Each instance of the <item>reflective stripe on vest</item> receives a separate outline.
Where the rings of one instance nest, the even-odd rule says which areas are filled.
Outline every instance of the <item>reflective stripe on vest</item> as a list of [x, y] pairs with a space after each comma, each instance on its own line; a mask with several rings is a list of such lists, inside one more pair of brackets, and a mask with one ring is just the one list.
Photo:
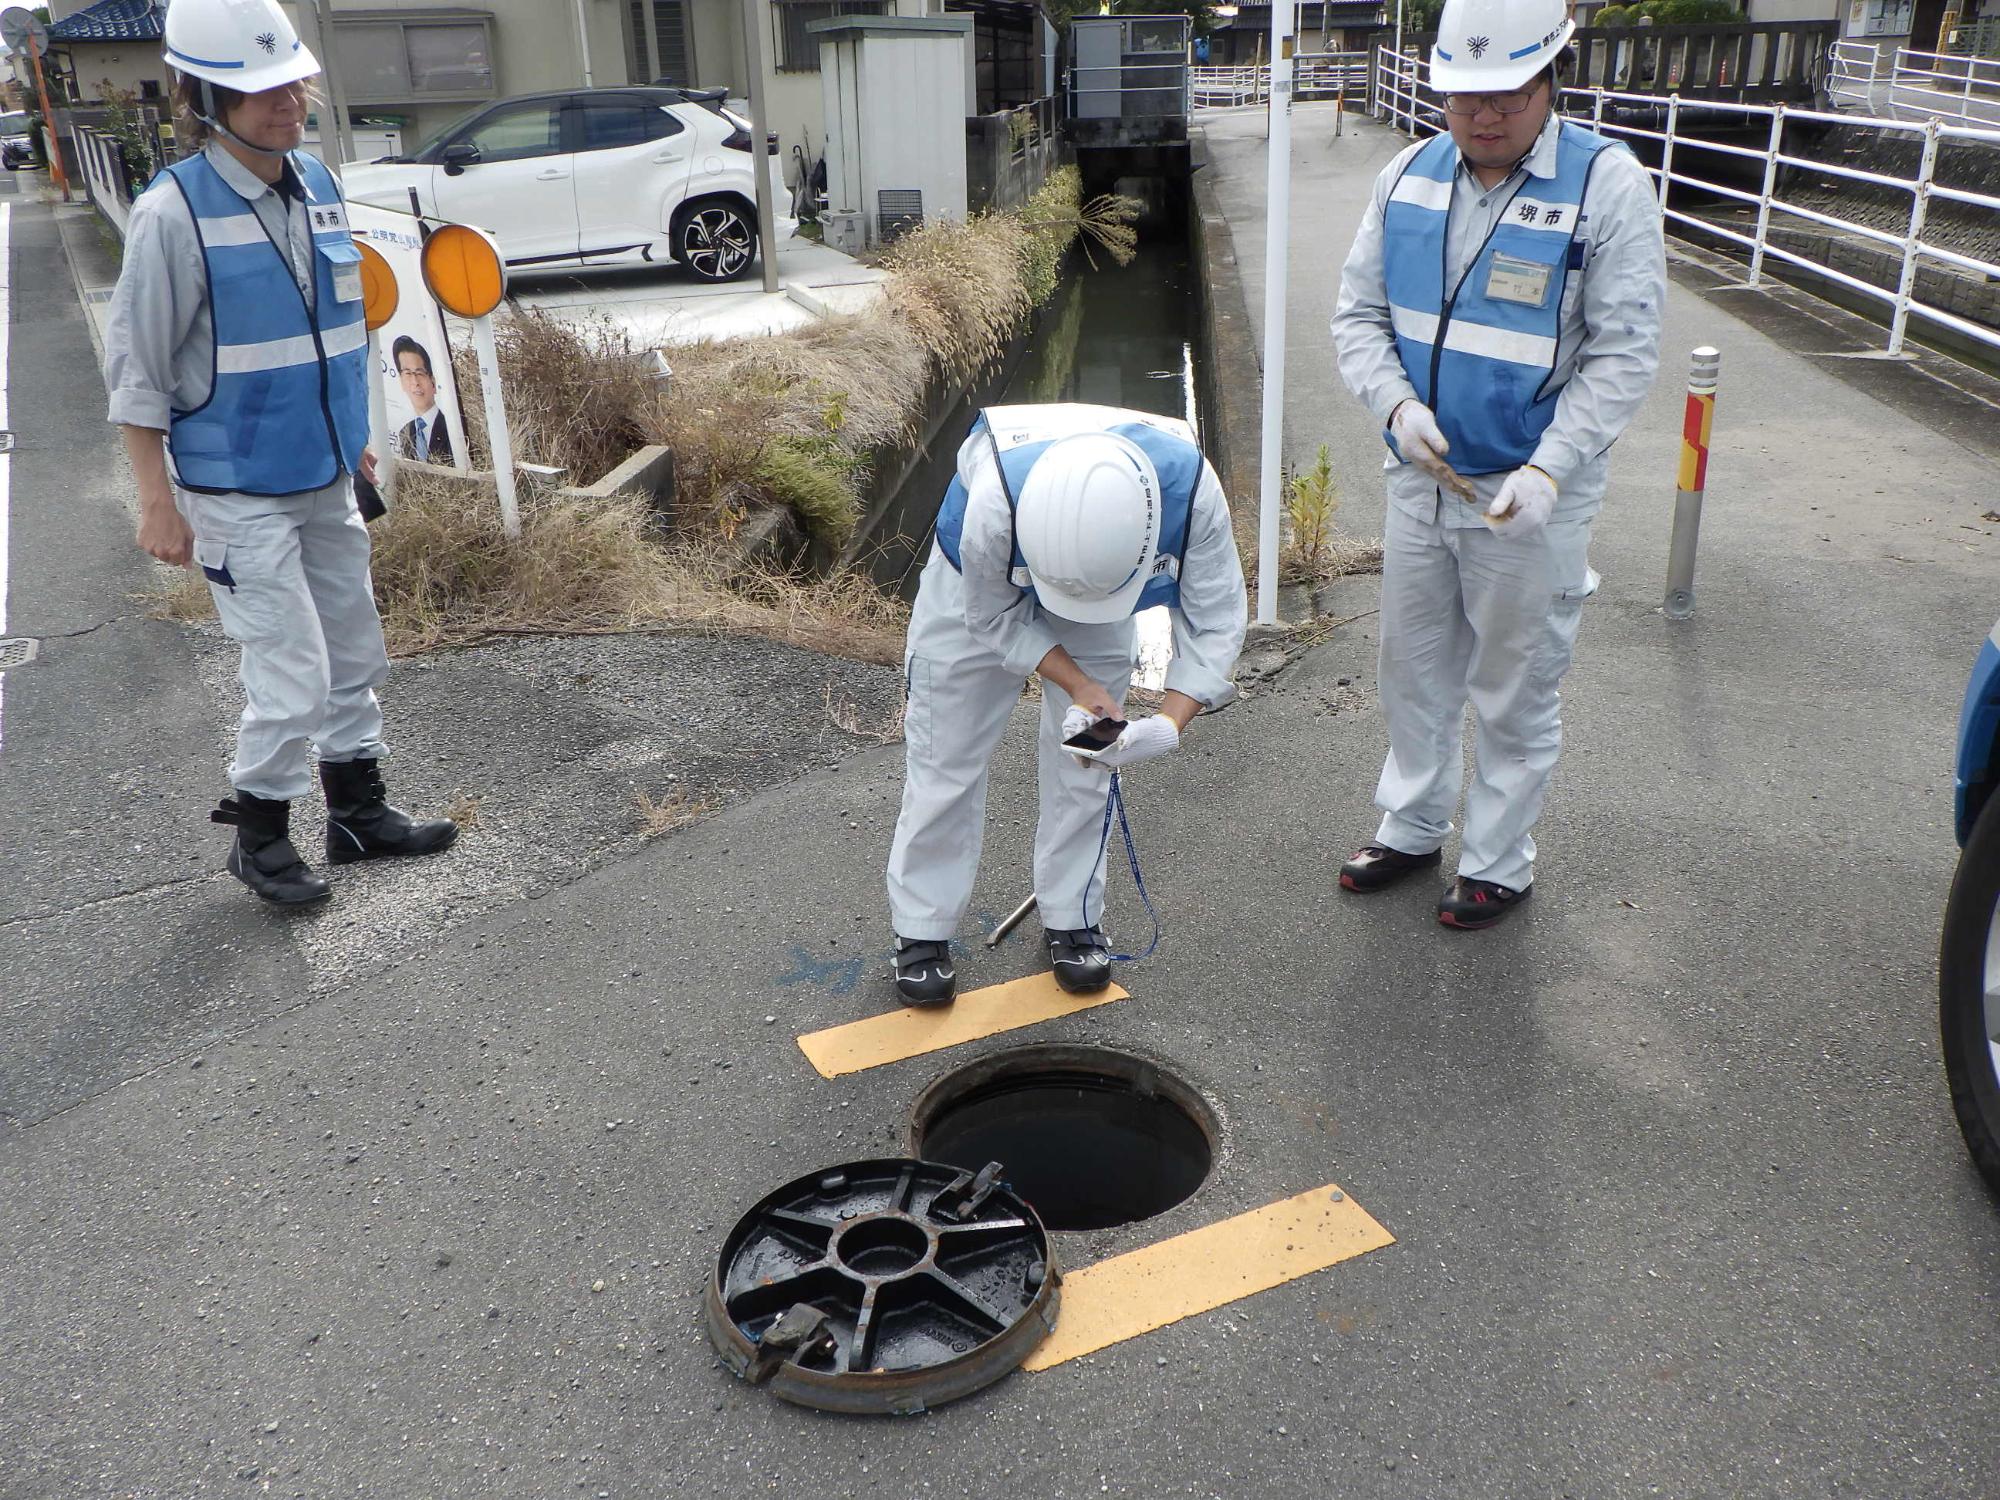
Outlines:
[[316, 489], [357, 468], [368, 431], [366, 332], [362, 300], [339, 301], [335, 288], [335, 268], [359, 264], [359, 253], [342, 221], [321, 225], [340, 201], [338, 186], [322, 162], [296, 152], [290, 158], [305, 188], [313, 228], [313, 302], [309, 308], [284, 251], [273, 242], [251, 205], [224, 181], [204, 155], [195, 155], [166, 169], [187, 201], [201, 243], [215, 339], [213, 383], [202, 407], [172, 414], [168, 446], [178, 481], [194, 489], [280, 495]]
[[1554, 414], [1561, 386], [1549, 387], [1557, 360], [1561, 310], [1584, 193], [1599, 153], [1616, 143], [1565, 121], [1559, 127], [1555, 179], [1528, 178], [1503, 211], [1448, 301], [1446, 295], [1449, 217], [1460, 154], [1448, 136], [1436, 136], [1413, 156], [1391, 191], [1383, 213], [1383, 265], [1390, 314], [1404, 370], [1421, 400], [1432, 409], [1450, 446], [1449, 461], [1463, 474], [1507, 471], [1528, 462]]
[[[1102, 430], [1135, 443], [1152, 461], [1160, 482], [1162, 534], [1151, 578], [1133, 606], [1133, 613], [1156, 605], [1179, 606], [1179, 582], [1189, 537], [1192, 505], [1206, 467], [1200, 449], [1192, 442], [1142, 422], [1112, 424]], [[962, 478], [954, 477], [939, 510], [936, 527], [937, 542], [952, 566], [962, 572], [960, 547], [968, 493]], [[1000, 458], [1009, 505], [1016, 505], [1035, 463], [1056, 438], [1010, 443], [1000, 440]], [[1027, 594], [1035, 594], [1017, 540], [1013, 552], [1011, 580]], [[972, 437], [983, 438], [991, 431], [988, 414], [983, 412], [972, 427]]]

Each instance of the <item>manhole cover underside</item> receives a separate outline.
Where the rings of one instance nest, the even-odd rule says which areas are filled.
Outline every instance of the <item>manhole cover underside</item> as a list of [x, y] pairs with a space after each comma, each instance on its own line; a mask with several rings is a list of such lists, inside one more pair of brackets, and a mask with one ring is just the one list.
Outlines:
[[1044, 1230], [1031, 1209], [989, 1173], [966, 1172], [941, 1164], [892, 1159], [854, 1163], [813, 1173], [770, 1194], [737, 1224], [725, 1243], [707, 1303], [710, 1336], [730, 1369], [797, 1404], [848, 1412], [915, 1412], [969, 1394], [1016, 1369], [1055, 1324], [1058, 1283]]
[[1050, 1230], [1097, 1230], [1153, 1217], [1186, 1200], [1204, 1183], [1214, 1163], [1216, 1123], [1196, 1090], [1143, 1059], [1101, 1048], [1057, 1045], [1022, 1048], [993, 1055], [938, 1080], [918, 1100], [913, 1129], [914, 1155], [961, 1166], [993, 1160], [1003, 1163], [1008, 1184], [1030, 1203]]

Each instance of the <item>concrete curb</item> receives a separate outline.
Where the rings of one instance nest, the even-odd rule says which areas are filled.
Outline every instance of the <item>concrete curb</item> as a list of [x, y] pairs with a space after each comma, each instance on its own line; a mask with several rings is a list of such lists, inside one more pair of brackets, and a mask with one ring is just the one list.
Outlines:
[[104, 353], [102, 310], [108, 301], [115, 283], [115, 274], [110, 282], [102, 282], [101, 254], [89, 246], [78, 242], [76, 237], [88, 225], [93, 233], [100, 220], [94, 209], [86, 207], [83, 212], [65, 212], [65, 205], [52, 203], [54, 222], [79, 305], [84, 314], [98, 362], [102, 364]]
[[1209, 358], [1200, 365], [1198, 404], [1204, 420], [1203, 445], [1231, 500], [1238, 547], [1247, 567], [1255, 564], [1257, 543], [1257, 498], [1261, 483], [1261, 431], [1262, 369], [1237, 262], [1232, 231], [1205, 171], [1208, 160], [1206, 133], [1197, 125], [1190, 130], [1192, 165], [1191, 252], [1197, 263], [1198, 311]]

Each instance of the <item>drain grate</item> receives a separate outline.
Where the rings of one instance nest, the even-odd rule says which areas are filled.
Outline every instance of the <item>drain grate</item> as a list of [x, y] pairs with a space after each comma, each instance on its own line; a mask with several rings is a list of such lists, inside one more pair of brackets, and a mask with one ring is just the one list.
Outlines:
[[924, 217], [922, 190], [910, 189], [879, 189], [878, 194], [878, 236], [885, 243], [892, 242], [907, 231], [920, 226]]
[[0, 638], [0, 671], [25, 665], [35, 659], [38, 651], [38, 642], [35, 638]]

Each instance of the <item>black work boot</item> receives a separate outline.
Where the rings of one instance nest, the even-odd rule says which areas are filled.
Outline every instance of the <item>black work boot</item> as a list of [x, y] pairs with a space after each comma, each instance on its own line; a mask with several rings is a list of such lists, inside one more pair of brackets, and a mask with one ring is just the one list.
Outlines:
[[431, 854], [449, 848], [458, 835], [457, 825], [448, 818], [414, 820], [387, 802], [378, 760], [358, 759], [345, 762], [321, 762], [320, 773], [328, 809], [327, 852], [331, 863], [342, 864], [382, 857]]
[[955, 971], [951, 961], [948, 942], [906, 939], [898, 935], [896, 939], [895, 976], [897, 989], [905, 1003], [915, 1006], [941, 1005], [954, 1000], [956, 992]]
[[1107, 943], [1100, 929], [1094, 925], [1083, 929], [1067, 930], [1046, 929], [1052, 969], [1059, 986], [1070, 993], [1083, 994], [1101, 991], [1110, 983], [1112, 965]]
[[299, 905], [321, 900], [332, 894], [329, 884], [305, 864], [289, 838], [289, 800], [265, 800], [241, 790], [224, 799], [210, 815], [213, 822], [236, 827], [237, 833], [225, 864], [229, 872], [247, 885], [258, 896], [274, 904]]
[[1365, 893], [1384, 889], [1420, 869], [1439, 864], [1442, 851], [1434, 851], [1424, 854], [1412, 854], [1372, 842], [1360, 847], [1340, 868], [1340, 885], [1349, 892]]

